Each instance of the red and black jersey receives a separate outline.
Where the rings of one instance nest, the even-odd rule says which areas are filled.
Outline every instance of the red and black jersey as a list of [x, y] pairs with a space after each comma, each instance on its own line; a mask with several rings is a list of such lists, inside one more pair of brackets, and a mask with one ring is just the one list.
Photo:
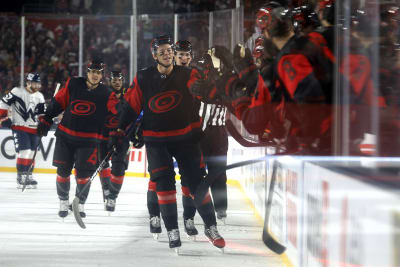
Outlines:
[[45, 114], [46, 118], [51, 118], [55, 117], [64, 111], [63, 117], [55, 133], [56, 136], [65, 138], [70, 142], [88, 145], [93, 145], [105, 139], [102, 132], [106, 116], [111, 112], [116, 112], [114, 103], [115, 101], [115, 96], [105, 85], [99, 84], [94, 90], [89, 90], [86, 84], [86, 79], [82, 77], [68, 79], [65, 85], [54, 97], [48, 107]]
[[138, 72], [131, 87], [128, 90], [124, 97], [127, 103], [124, 107], [121, 116], [120, 128], [125, 129], [130, 123], [134, 122], [143, 109], [143, 135], [145, 142], [156, 142], [177, 141], [197, 139], [201, 133], [201, 124], [197, 109], [195, 107], [195, 101], [188, 88], [195, 78], [195, 74], [191, 76], [192, 69], [181, 66], [174, 66], [172, 72], [168, 75], [164, 75], [160, 74], [154, 65]]
[[109, 101], [109, 107], [111, 107], [114, 111], [115, 112], [108, 113], [105, 120], [103, 132], [103, 135], [108, 141], [109, 137], [109, 133], [114, 130], [118, 128], [119, 122], [119, 118], [118, 113], [122, 110], [123, 102], [125, 101], [123, 97], [127, 89], [123, 88], [121, 89], [122, 93], [117, 97], [118, 96], [112, 97], [112, 101]]

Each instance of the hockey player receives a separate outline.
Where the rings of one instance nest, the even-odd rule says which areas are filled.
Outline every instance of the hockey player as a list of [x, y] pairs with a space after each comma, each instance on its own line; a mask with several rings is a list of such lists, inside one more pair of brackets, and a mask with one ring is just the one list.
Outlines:
[[[116, 200], [123, 184], [124, 176], [129, 163], [129, 158], [128, 151], [130, 146], [128, 138], [126, 139], [121, 147], [121, 150], [116, 151], [113, 155], [111, 160], [112, 164], [111, 170], [108, 161], [104, 169], [99, 173], [100, 177], [105, 205], [105, 211], [112, 212], [115, 210]], [[124, 78], [120, 70], [113, 70], [110, 74], [110, 83], [112, 88], [115, 93], [116, 98], [123, 99], [123, 96], [127, 90], [123, 87], [124, 82]], [[116, 114], [109, 114], [106, 119], [104, 135], [108, 137], [109, 132], [115, 129], [118, 125], [118, 118]], [[99, 161], [103, 160], [110, 148], [108, 139], [100, 143], [99, 150], [100, 152]]]
[[[190, 194], [190, 192], [185, 175], [181, 173], [181, 178], [182, 200], [183, 207], [184, 229], [188, 237], [194, 239], [198, 232], [194, 224], [194, 218], [196, 211], [195, 205], [193, 200]], [[161, 232], [160, 211], [156, 192], [154, 182], [150, 180], [147, 195], [147, 200], [148, 208], [150, 216], [150, 231], [154, 236], [156, 239]], [[185, 40], [180, 40], [175, 43], [174, 56], [175, 64], [178, 66], [189, 66], [193, 57], [192, 46], [190, 42]]]
[[124, 106], [120, 119], [120, 125], [118, 129], [113, 135], [113, 143], [118, 146], [125, 135], [124, 131], [129, 123], [135, 120], [143, 109], [143, 134], [149, 165], [150, 178], [153, 182], [158, 198], [161, 214], [168, 233], [170, 248], [179, 248], [181, 244], [178, 226], [174, 167], [172, 157], [176, 159], [181, 174], [186, 176], [190, 193], [194, 198], [196, 207], [205, 224], [205, 235], [214, 246], [222, 249], [225, 245], [225, 241], [218, 233], [213, 205], [210, 195], [208, 193], [205, 198], [199, 199], [196, 188], [202, 183], [203, 175], [201, 168], [202, 158], [199, 143], [199, 138], [201, 134], [200, 119], [194, 107], [194, 100], [187, 87], [194, 81], [191, 74], [193, 70], [180, 66], [173, 66], [173, 58], [174, 48], [170, 36], [158, 36], [152, 41], [151, 46], [152, 55], [157, 65], [145, 69], [138, 72], [130, 89], [125, 95], [128, 105]]
[[96, 169], [98, 158], [97, 146], [100, 141], [106, 139], [102, 134], [103, 125], [107, 114], [111, 111], [116, 113], [112, 100], [113, 95], [109, 89], [101, 83], [104, 71], [104, 65], [101, 59], [96, 58], [88, 65], [86, 78], [82, 77], [69, 78], [64, 86], [54, 97], [51, 101], [44, 115], [40, 117], [40, 121], [38, 127], [38, 136], [46, 136], [52, 123], [52, 119], [64, 111], [64, 115], [55, 132], [56, 140], [55, 149], [53, 159], [53, 166], [57, 167], [57, 193], [60, 200], [60, 207], [58, 215], [63, 218], [68, 215], [70, 182], [71, 169], [75, 168], [77, 185], [76, 190], [76, 195], [79, 195], [79, 210], [81, 217], [86, 217], [84, 210], [84, 204], [89, 192], [90, 186], [83, 192], [80, 192]]
[[43, 95], [40, 91], [41, 87], [41, 80], [39, 74], [35, 73], [28, 73], [26, 80], [26, 84], [25, 88], [15, 87], [0, 101], [0, 117], [3, 118], [7, 117], [10, 109], [11, 115], [10, 117], [12, 124], [11, 128], [12, 130], [17, 158], [16, 162], [17, 174], [17, 184], [18, 188], [22, 188], [24, 184], [29, 188], [36, 188], [38, 182], [32, 178], [32, 174], [34, 165], [33, 158], [35, 150], [38, 149], [40, 139], [37, 135], [37, 130], [36, 130], [38, 122], [37, 115], [43, 113], [45, 108], [44, 99]]
[[[217, 80], [216, 85], [218, 92], [222, 93], [222, 97], [230, 99], [228, 104], [232, 106], [236, 116], [242, 120], [244, 125], [251, 134], [261, 134], [267, 126], [273, 134], [273, 138], [281, 140], [285, 145], [288, 153], [309, 154], [331, 154], [330, 122], [331, 115], [331, 106], [329, 102], [333, 88], [322, 86], [329, 83], [329, 79], [333, 76], [326, 72], [326, 77], [322, 76], [319, 71], [324, 66], [317, 65], [319, 54], [313, 54], [320, 52], [309, 50], [313, 45], [307, 38], [295, 36], [289, 11], [285, 6], [266, 6], [265, 12], [267, 17], [267, 22], [264, 32], [266, 38], [270, 39], [280, 51], [275, 58], [272, 71], [268, 77], [260, 76], [254, 64], [250, 51], [236, 45], [232, 60], [236, 74], [228, 73], [222, 78]], [[229, 58], [229, 55], [225, 55], [220, 58]], [[216, 89], [210, 88], [211, 93]]]

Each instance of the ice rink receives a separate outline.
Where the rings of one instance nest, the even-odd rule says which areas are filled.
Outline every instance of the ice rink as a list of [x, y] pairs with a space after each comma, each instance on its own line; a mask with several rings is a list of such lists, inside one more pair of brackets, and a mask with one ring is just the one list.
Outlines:
[[[181, 192], [179, 182], [177, 182], [177, 198], [182, 245], [179, 256], [168, 247], [168, 239], [164, 228], [159, 240], [155, 241], [150, 234], [146, 198], [148, 179], [140, 178], [126, 177], [119, 197], [117, 201], [116, 211], [110, 216], [104, 210], [100, 183], [98, 177], [94, 181], [85, 208], [87, 216], [84, 220], [87, 228], [82, 230], [76, 223], [72, 213], [63, 222], [57, 215], [59, 204], [56, 192], [55, 174], [35, 174], [34, 178], [38, 181], [38, 189], [27, 189], [23, 192], [16, 188], [16, 173], [3, 172], [1, 174], [0, 191], [0, 266], [143, 266], [216, 266], [220, 267], [227, 266], [267, 266], [271, 267], [285, 266], [285, 259], [271, 252], [261, 241], [262, 223], [255, 215], [243, 192], [236, 186], [228, 185], [228, 214], [226, 225], [219, 222], [218, 227], [227, 244], [223, 254], [206, 240], [200, 216], [196, 214], [195, 221], [199, 234], [195, 242], [187, 239], [183, 229]], [[75, 183], [71, 176], [70, 202], [74, 199]]]

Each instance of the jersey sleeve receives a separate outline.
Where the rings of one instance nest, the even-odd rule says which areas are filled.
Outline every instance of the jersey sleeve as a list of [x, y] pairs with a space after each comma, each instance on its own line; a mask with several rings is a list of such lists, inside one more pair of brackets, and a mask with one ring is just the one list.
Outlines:
[[128, 89], [124, 96], [124, 101], [121, 101], [119, 109], [121, 110], [119, 116], [119, 126], [118, 128], [122, 129], [126, 129], [129, 124], [136, 121], [136, 119], [139, 115], [142, 109], [143, 99], [142, 91], [138, 82], [138, 79], [136, 75], [132, 84]]
[[56, 95], [52, 98], [46, 110], [45, 115], [47, 118], [51, 119], [57, 116], [67, 108], [69, 102], [70, 96], [70, 86], [71, 79], [69, 78], [66, 83], [64, 87], [58, 91]]

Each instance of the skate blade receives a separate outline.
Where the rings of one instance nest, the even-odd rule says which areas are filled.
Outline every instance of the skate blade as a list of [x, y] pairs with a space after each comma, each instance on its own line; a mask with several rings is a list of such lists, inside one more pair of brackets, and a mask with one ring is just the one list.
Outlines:
[[196, 241], [196, 235], [190, 235], [186, 234], [187, 239], [194, 242]]
[[180, 253], [179, 255], [180, 251], [180, 248], [178, 247], [174, 247], [176, 248], [171, 248], [172, 251], [173, 249], [177, 256], [178, 255], [179, 257]]
[[157, 241], [158, 241], [159, 237], [159, 233], [153, 233], [152, 236], [153, 234], [153, 239]]

